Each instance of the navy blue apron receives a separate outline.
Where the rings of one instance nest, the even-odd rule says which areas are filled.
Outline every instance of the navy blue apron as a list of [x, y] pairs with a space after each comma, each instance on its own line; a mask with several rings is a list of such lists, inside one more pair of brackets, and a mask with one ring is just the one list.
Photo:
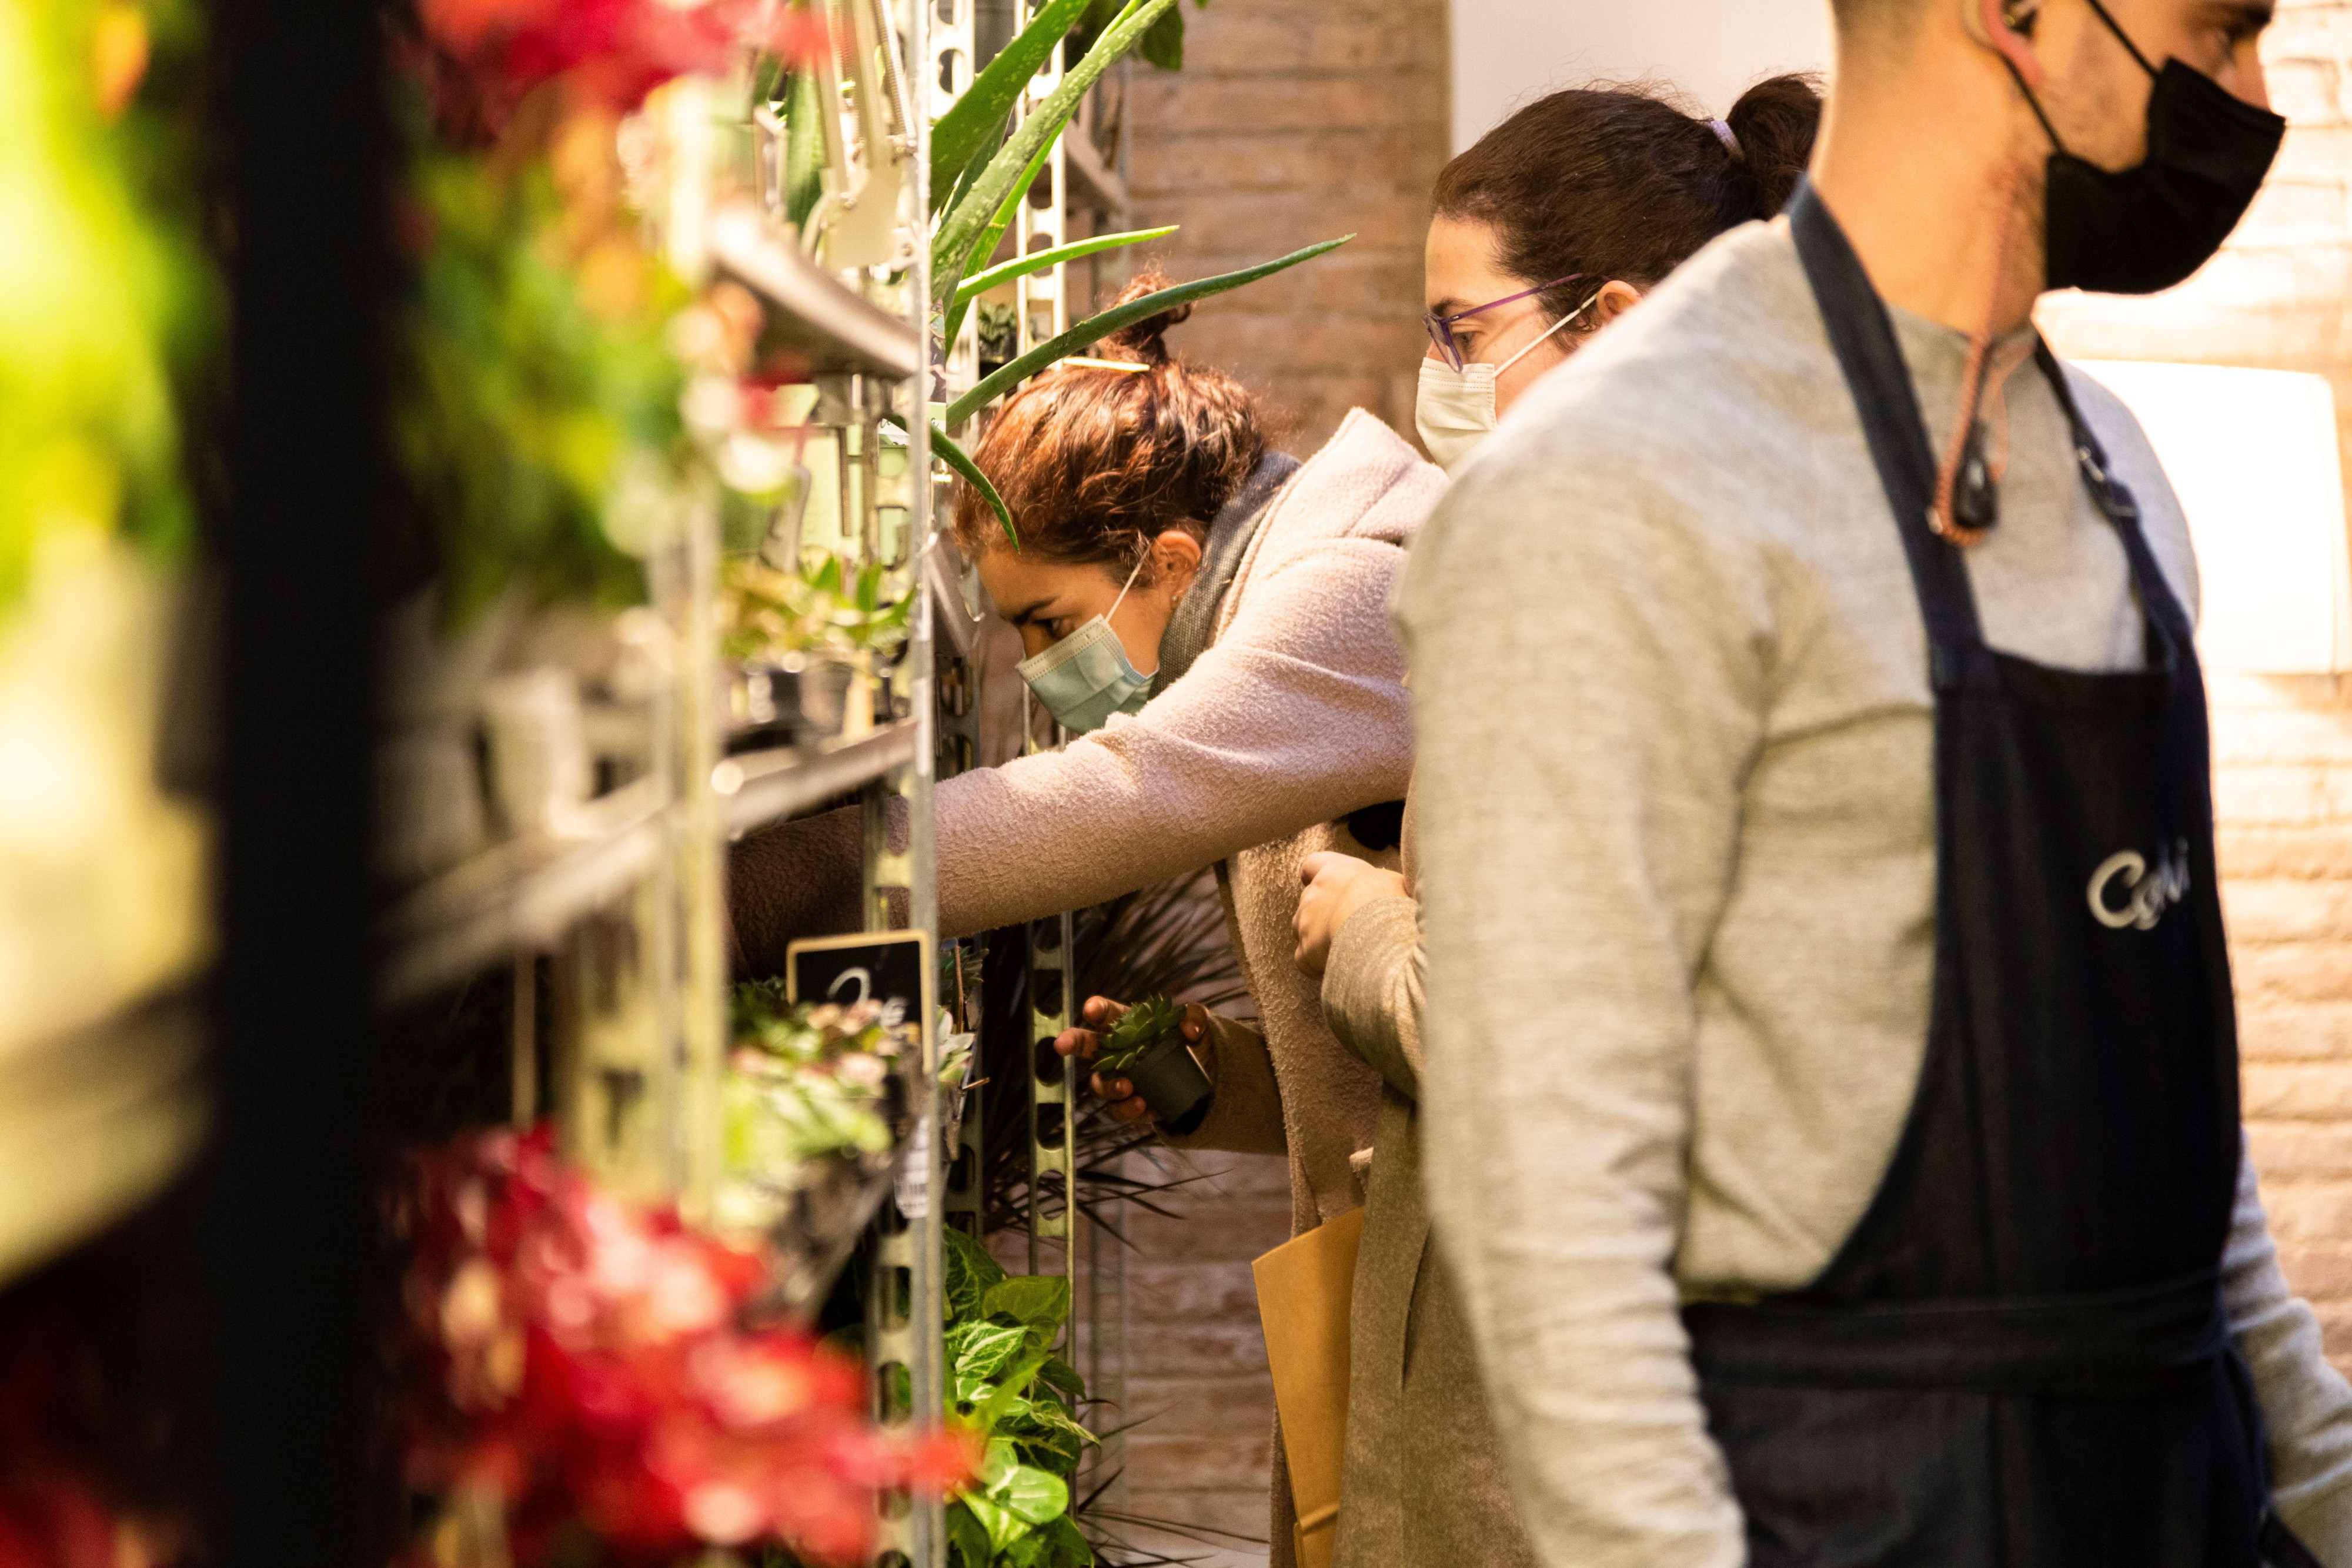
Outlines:
[[1843, 234], [1808, 185], [1790, 207], [1795, 238], [1895, 517], [1927, 632], [1932, 677], [1937, 883], [1931, 1018], [1917, 1094], [1880, 1191], [1824, 1274], [1804, 1290], [1751, 1305], [1696, 1304], [1685, 1311], [1711, 1431], [1727, 1457], [1754, 1568], [2298, 1568], [2311, 1560], [2271, 1515], [2262, 1420], [2248, 1373], [2229, 1335], [2218, 1281], [2242, 1158], [2234, 1005], [2216, 885], [2205, 698], [2189, 622], [2150, 552], [2131, 496], [2115, 478], [2046, 345], [2037, 361], [2070, 420], [2083, 482], [2125, 548], [2146, 624], [2145, 669], [2109, 674], [2051, 670], [1987, 646], [1960, 553], [1932, 530], [1935, 460], [1889, 319]]

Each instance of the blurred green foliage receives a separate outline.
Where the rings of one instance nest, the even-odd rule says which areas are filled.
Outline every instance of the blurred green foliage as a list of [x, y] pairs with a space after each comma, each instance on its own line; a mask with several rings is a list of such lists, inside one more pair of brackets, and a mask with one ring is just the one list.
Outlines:
[[40, 539], [56, 530], [121, 531], [163, 559], [176, 558], [193, 543], [196, 518], [184, 413], [215, 373], [225, 312], [221, 284], [203, 248], [197, 96], [202, 90], [203, 15], [185, 0], [131, 5], [121, 0], [0, 0], [0, 613], [22, 593]]
[[[664, 340], [667, 322], [688, 301], [686, 287], [644, 248], [593, 164], [610, 153], [609, 120], [534, 133], [545, 117], [521, 116], [502, 144], [486, 152], [450, 152], [420, 132], [409, 168], [410, 229], [424, 242], [402, 311], [394, 439], [414, 500], [426, 511], [439, 549], [444, 615], [460, 624], [513, 585], [535, 597], [622, 604], [643, 599], [643, 570], [614, 541], [650, 534], [659, 524], [630, 514], [659, 510], [673, 487], [685, 441], [678, 410], [684, 371]], [[590, 172], [559, 183], [560, 167], [583, 161]]]

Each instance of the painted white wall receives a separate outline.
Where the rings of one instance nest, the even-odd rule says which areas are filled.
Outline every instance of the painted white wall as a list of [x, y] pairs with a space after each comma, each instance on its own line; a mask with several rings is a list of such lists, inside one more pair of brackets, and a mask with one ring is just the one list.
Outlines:
[[1832, 55], [1828, 0], [1452, 0], [1452, 148], [1463, 151], [1519, 105], [1543, 93], [1597, 78], [1629, 79], [1656, 72], [1685, 91], [1703, 112], [1721, 115], [1746, 86], [1760, 77], [1790, 69], [1827, 70]]

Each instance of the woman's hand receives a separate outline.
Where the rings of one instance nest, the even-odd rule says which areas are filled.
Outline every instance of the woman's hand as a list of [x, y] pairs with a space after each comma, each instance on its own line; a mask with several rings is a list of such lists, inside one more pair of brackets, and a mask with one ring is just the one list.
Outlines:
[[[1086, 1002], [1081, 1014], [1087, 1027], [1066, 1030], [1053, 1041], [1059, 1055], [1091, 1060], [1100, 1051], [1101, 1035], [1125, 1015], [1127, 1005], [1096, 996]], [[1151, 1112], [1127, 1077], [1092, 1074], [1089, 1080], [1093, 1092], [1105, 1102], [1113, 1119], [1124, 1123], [1145, 1119]], [[1206, 1009], [1197, 1003], [1184, 1007], [1181, 1030], [1188, 1046], [1196, 1044], [1206, 1036], [1209, 1015]]]
[[1403, 877], [1354, 857], [1329, 851], [1308, 855], [1301, 863], [1301, 878], [1305, 886], [1292, 923], [1299, 943], [1294, 959], [1307, 975], [1320, 977], [1327, 967], [1330, 944], [1349, 915], [1364, 904], [1382, 897], [1408, 896]]

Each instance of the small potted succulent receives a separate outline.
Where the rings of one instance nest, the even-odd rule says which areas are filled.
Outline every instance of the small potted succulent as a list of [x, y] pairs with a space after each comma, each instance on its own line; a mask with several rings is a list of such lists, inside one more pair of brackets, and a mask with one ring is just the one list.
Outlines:
[[1204, 1116], [1212, 1083], [1189, 1049], [1181, 1030], [1182, 1010], [1163, 997], [1152, 997], [1129, 1008], [1105, 1035], [1092, 1069], [1097, 1075], [1126, 1077], [1160, 1121], [1179, 1131], [1190, 1131]]
[[907, 642], [912, 594], [884, 603], [885, 570], [877, 563], [845, 570], [839, 558], [829, 555], [813, 568], [785, 572], [752, 558], [729, 562], [720, 599], [725, 651], [733, 661], [733, 749], [784, 744], [811, 749], [841, 735], [860, 733], [887, 717], [887, 685], [877, 686], [876, 671]]

